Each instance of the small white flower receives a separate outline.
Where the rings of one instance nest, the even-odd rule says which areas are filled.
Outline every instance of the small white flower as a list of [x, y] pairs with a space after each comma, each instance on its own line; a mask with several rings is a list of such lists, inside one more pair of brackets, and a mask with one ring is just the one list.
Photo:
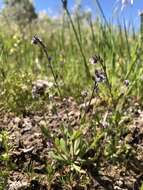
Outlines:
[[132, 5], [133, 4], [133, 0], [122, 0], [122, 5], [126, 5], [131, 4]]
[[125, 7], [127, 7], [129, 5], [133, 5], [134, 1], [135, 0], [117, 0], [115, 4], [114, 12], [116, 13], [116, 12], [120, 10], [123, 11]]
[[133, 5], [133, 0], [122, 0], [121, 3], [122, 5], [121, 10], [122, 10], [127, 6], [130, 4]]

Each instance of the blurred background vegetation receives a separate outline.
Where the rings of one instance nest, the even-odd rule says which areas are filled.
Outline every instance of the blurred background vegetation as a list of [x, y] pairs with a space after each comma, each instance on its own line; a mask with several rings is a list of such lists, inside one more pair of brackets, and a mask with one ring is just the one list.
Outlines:
[[[4, 0], [4, 7], [1, 11], [0, 22], [0, 43], [1, 52], [0, 57], [1, 93], [0, 95], [1, 99], [0, 104], [2, 109], [5, 107], [13, 110], [20, 109], [24, 110], [30, 108], [33, 102], [31, 93], [32, 81], [39, 79], [45, 79], [52, 80], [47, 64], [47, 60], [43, 54], [42, 50], [31, 45], [31, 40], [34, 35], [38, 35], [47, 46], [48, 52], [52, 59], [52, 64], [56, 74], [62, 86], [63, 93], [65, 96], [70, 94], [78, 98], [83, 90], [87, 89], [92, 86], [92, 82], [91, 78], [86, 78], [89, 73], [92, 75], [94, 71], [93, 67], [90, 65], [89, 60], [93, 55], [98, 54], [103, 58], [107, 66], [107, 72], [111, 84], [114, 97], [118, 97], [122, 90], [124, 84], [124, 80], [130, 80], [131, 84], [131, 88], [128, 93], [136, 95], [136, 98], [142, 98], [142, 69], [141, 65], [142, 59], [141, 55], [142, 49], [140, 41], [140, 35], [133, 27], [129, 30], [126, 25], [122, 25], [115, 26], [110, 23], [102, 22], [104, 20], [97, 16], [93, 21], [91, 12], [84, 12], [79, 4], [75, 12], [71, 12], [63, 7], [63, 11], [59, 18], [53, 19], [45, 14], [39, 14], [35, 12], [35, 8], [31, 0]], [[106, 89], [101, 92], [101, 96], [108, 96], [108, 90]], [[102, 14], [102, 10], [98, 1], [97, 5]], [[101, 84], [101, 88], [104, 88]]]
[[[40, 14], [35, 11], [34, 4], [29, 0], [5, 0], [0, 15], [0, 113], [13, 113], [23, 118], [22, 123], [30, 114], [40, 110], [43, 117], [45, 108], [52, 109], [51, 113], [55, 116], [59, 116], [57, 110], [60, 107], [69, 120], [64, 98], [72, 98], [70, 102], [72, 108], [72, 104], [76, 102], [79, 107], [81, 117], [78, 124], [75, 129], [70, 123], [64, 121], [60, 126], [51, 128], [46, 124], [38, 126], [44, 136], [42, 143], [46, 141], [46, 145], [51, 143], [52, 148], [50, 148], [48, 153], [49, 159], [44, 162], [45, 164], [47, 179], [50, 186], [58, 170], [61, 182], [64, 187], [72, 185], [74, 180], [77, 182], [82, 178], [80, 186], [88, 185], [93, 183], [92, 168], [98, 173], [103, 163], [109, 165], [119, 163], [119, 168], [123, 164], [126, 166], [135, 155], [139, 157], [131, 138], [132, 145], [127, 138], [130, 134], [130, 124], [134, 122], [134, 118], [142, 112], [143, 100], [143, 69], [142, 65], [143, 59], [143, 18], [141, 13], [140, 32], [133, 27], [128, 28], [125, 23], [116, 25], [107, 21], [99, 1], [96, 0], [96, 5], [101, 15], [93, 19], [92, 12], [85, 12], [79, 4], [73, 12], [68, 9], [68, 1], [64, 0], [59, 1], [63, 7], [61, 13], [58, 18], [53, 18], [45, 14]], [[0, 171], [0, 174], [3, 178], [2, 186], [6, 182], [9, 171], [13, 170], [9, 152], [11, 147], [8, 144], [9, 141], [7, 132], [3, 131], [0, 135], [0, 149], [2, 146], [2, 153], [0, 157], [1, 162], [8, 172]], [[59, 95], [61, 107], [51, 101]], [[32, 175], [32, 166], [28, 166], [29, 175]], [[61, 167], [66, 174], [62, 179]], [[136, 138], [136, 133], [139, 133], [139, 128], [138, 130], [132, 138]], [[55, 131], [61, 135], [55, 135]], [[140, 171], [140, 164], [137, 170]], [[45, 90], [45, 86], [50, 88]], [[47, 142], [47, 139], [52, 142]], [[27, 154], [27, 149], [24, 154]]]

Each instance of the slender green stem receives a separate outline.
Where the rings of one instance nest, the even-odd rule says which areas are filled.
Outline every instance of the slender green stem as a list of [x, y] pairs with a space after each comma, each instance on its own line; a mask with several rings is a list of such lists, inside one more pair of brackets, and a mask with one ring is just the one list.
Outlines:
[[85, 106], [85, 111], [83, 116], [82, 121], [85, 121], [86, 113], [89, 111], [92, 99], [93, 99], [95, 91], [98, 87], [98, 85], [96, 81], [96, 79], [94, 83], [94, 84], [91, 95], [89, 102], [87, 106], [86, 108]]
[[108, 27], [108, 29], [110, 29], [109, 25], [103, 11], [101, 6], [99, 2], [99, 0], [96, 0], [97, 5], [100, 11], [105, 22]]
[[104, 74], [106, 78], [106, 82], [111, 96], [113, 103], [114, 101], [114, 97], [112, 91], [112, 87], [109, 80], [107, 73], [106, 64], [102, 62], [100, 62], [101, 65], [104, 72]]
[[[86, 59], [85, 55], [84, 54], [82, 46], [78, 35], [75, 27], [70, 13], [67, 7], [64, 7], [65, 10], [67, 14], [71, 24], [76, 38], [80, 51], [81, 54], [83, 58], [85, 69], [87, 77], [88, 78], [90, 78], [90, 73]], [[64, 4], [64, 2], [65, 1], [61, 0], [62, 4]]]
[[47, 58], [49, 67], [50, 67], [51, 71], [52, 74], [57, 88], [60, 96], [62, 99], [62, 94], [58, 84], [56, 75], [52, 66], [50, 58], [47, 51], [46, 47], [41, 40], [40, 42], [39, 40], [39, 43], [43, 50]]
[[[59, 95], [61, 99], [62, 102], [63, 98], [63, 97], [58, 83], [57, 78], [51, 63], [51, 59], [49, 55], [48, 54], [47, 49], [45, 45], [39, 38], [35, 36], [33, 40], [33, 43], [37, 44], [41, 47], [45, 54], [47, 58], [49, 67], [50, 67], [51, 71], [52, 74], [57, 88], [59, 93]], [[70, 123], [70, 122], [68, 114], [68, 111], [65, 107], [65, 111], [68, 121], [69, 125]]]
[[141, 38], [141, 42], [143, 42], [143, 12], [141, 12], [140, 15], [140, 32]]

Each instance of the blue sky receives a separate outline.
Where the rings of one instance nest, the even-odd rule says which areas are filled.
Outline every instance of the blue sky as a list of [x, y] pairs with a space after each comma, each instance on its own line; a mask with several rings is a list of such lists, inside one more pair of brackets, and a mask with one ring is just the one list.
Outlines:
[[[115, 7], [117, 0], [99, 0], [100, 3], [107, 20], [111, 20], [115, 23], [117, 19], [119, 19], [121, 23], [124, 20], [126, 20], [126, 23], [132, 23], [137, 29], [139, 26], [139, 19], [138, 12], [143, 10], [143, 0], [134, 0], [134, 4], [132, 5], [127, 6], [122, 12], [118, 10], [118, 14], [113, 14], [113, 11]], [[44, 9], [52, 15], [57, 15], [59, 12], [61, 8], [61, 0], [35, 0], [35, 4], [38, 11]], [[96, 1], [97, 0], [81, 0], [82, 5], [85, 10], [87, 9], [91, 9], [92, 10], [92, 14], [95, 15], [97, 14]], [[72, 8], [74, 6], [77, 1], [78, 0], [68, 0], [69, 9], [70, 8]]]
[[[105, 15], [108, 21], [109, 20], [115, 20], [112, 22], [116, 22], [115, 21], [118, 17], [121, 23], [122, 18], [126, 20], [126, 22], [130, 22], [134, 24], [135, 27], [138, 27], [139, 23], [139, 18], [138, 13], [139, 9], [140, 11], [143, 10], [143, 0], [134, 0], [134, 3], [131, 7], [131, 5], [126, 8], [121, 12], [118, 12], [118, 14], [113, 14], [113, 9], [115, 6], [116, 0], [99, 0], [100, 3]], [[61, 7], [61, 0], [34, 0], [34, 2], [37, 12], [39, 11], [46, 10], [50, 16], [56, 16], [60, 13]], [[96, 5], [95, 4], [96, 0], [81, 0], [82, 5], [85, 10], [87, 9], [91, 9], [93, 15], [95, 16], [97, 13]], [[68, 0], [68, 4], [69, 8], [72, 8], [78, 0]], [[0, 0], [0, 7], [2, 4], [2, 0]]]

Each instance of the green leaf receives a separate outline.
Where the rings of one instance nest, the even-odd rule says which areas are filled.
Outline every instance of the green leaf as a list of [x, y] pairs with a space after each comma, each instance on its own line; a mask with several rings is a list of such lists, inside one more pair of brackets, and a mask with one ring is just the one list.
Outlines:
[[81, 139], [80, 138], [76, 140], [75, 139], [74, 146], [74, 154], [77, 155], [78, 155], [80, 151], [80, 147]]
[[3, 137], [1, 133], [0, 135], [0, 143], [4, 142], [3, 141]]
[[52, 152], [49, 153], [49, 154], [52, 158], [56, 160], [63, 161], [65, 160], [64, 157], [62, 157], [59, 153], [58, 155], [52, 151]]
[[60, 143], [60, 142], [59, 138], [55, 138], [55, 144], [59, 149]]
[[96, 148], [98, 145], [101, 139], [104, 137], [104, 133], [101, 133], [97, 134], [97, 135], [94, 139], [94, 140], [91, 145], [90, 147], [92, 148], [92, 147]]
[[65, 153], [67, 153], [67, 149], [65, 141], [62, 137], [60, 140], [60, 146], [61, 150]]
[[51, 138], [50, 133], [47, 127], [43, 126], [41, 126], [41, 130], [42, 132], [46, 137]]
[[71, 140], [75, 140], [81, 136], [81, 131], [79, 129], [78, 131], [74, 131], [71, 137]]
[[70, 146], [70, 154], [73, 159], [74, 156], [74, 150], [73, 143], [71, 143]]
[[9, 159], [9, 155], [6, 153], [5, 153], [1, 155], [0, 159], [4, 161], [8, 161]]
[[142, 184], [140, 188], [140, 190], [143, 190], [143, 181]]
[[81, 167], [75, 164], [72, 164], [72, 168], [76, 170], [77, 172], [85, 174], [86, 172], [85, 171], [81, 169]]

